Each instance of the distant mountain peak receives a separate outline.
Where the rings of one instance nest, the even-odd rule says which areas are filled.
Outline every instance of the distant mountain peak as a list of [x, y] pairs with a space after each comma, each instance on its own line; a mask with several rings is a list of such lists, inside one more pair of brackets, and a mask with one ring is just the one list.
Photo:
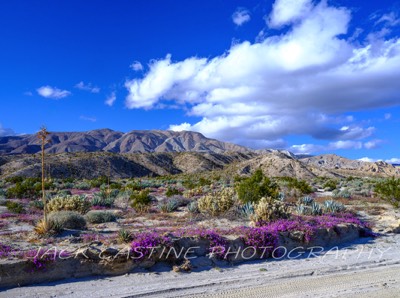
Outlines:
[[[157, 130], [133, 130], [125, 133], [105, 128], [83, 132], [52, 132], [49, 136], [51, 143], [46, 146], [46, 152], [51, 153], [74, 152], [97, 152], [102, 151], [118, 153], [157, 152], [209, 152], [222, 153], [230, 151], [235, 152], [250, 152], [250, 149], [237, 145], [208, 138], [198, 132], [187, 131]], [[30, 154], [39, 152], [39, 142], [35, 134], [12, 137], [0, 137], [0, 154]]]

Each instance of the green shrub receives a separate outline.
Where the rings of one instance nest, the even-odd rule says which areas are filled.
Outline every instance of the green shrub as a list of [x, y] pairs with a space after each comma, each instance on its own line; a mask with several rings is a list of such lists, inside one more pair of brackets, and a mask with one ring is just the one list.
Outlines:
[[85, 229], [86, 227], [86, 221], [84, 217], [80, 214], [78, 212], [72, 211], [59, 211], [57, 212], [53, 212], [49, 214], [48, 219], [50, 225], [54, 225], [60, 228], [65, 229]]
[[72, 195], [71, 191], [66, 189], [62, 189], [64, 190], [61, 190], [57, 192], [57, 196], [67, 196]]
[[217, 215], [227, 211], [233, 206], [235, 199], [235, 193], [233, 188], [224, 188], [219, 191], [215, 191], [202, 197], [198, 201], [198, 208], [201, 212], [205, 213], [209, 213], [212, 215]]
[[376, 183], [374, 191], [377, 194], [385, 201], [391, 204], [396, 208], [400, 208], [400, 178], [396, 179], [393, 177], [390, 178], [380, 182]]
[[95, 210], [91, 210], [85, 215], [85, 219], [90, 223], [95, 224], [109, 222], [115, 221], [117, 219], [116, 218], [115, 214], [109, 211]]
[[43, 210], [44, 206], [44, 204], [42, 200], [33, 200], [35, 201], [31, 201], [29, 205], [34, 208], [36, 208], [42, 210]]
[[75, 185], [76, 190], [77, 189], [82, 190], [89, 190], [91, 189], [91, 185], [89, 183], [85, 182], [81, 182]]
[[251, 177], [240, 180], [236, 186], [236, 190], [238, 195], [239, 200], [244, 204], [248, 202], [256, 203], [263, 197], [270, 197], [274, 199], [279, 196], [279, 188], [277, 184], [273, 182], [267, 177], [264, 176], [261, 169], [257, 169]]
[[152, 200], [151, 196], [149, 195], [150, 191], [148, 190], [142, 190], [140, 191], [135, 191], [130, 195], [131, 207], [135, 209], [142, 209], [145, 207], [150, 205]]
[[81, 213], [84, 214], [89, 210], [91, 206], [90, 202], [85, 198], [87, 197], [77, 195], [74, 195], [70, 196], [57, 196], [51, 199], [47, 204], [47, 210], [50, 212], [60, 211], [63, 210], [72, 211], [76, 211]]
[[169, 187], [166, 192], [165, 195], [168, 197], [170, 197], [174, 195], [182, 195], [182, 191], [179, 190], [175, 188], [171, 188]]
[[335, 180], [331, 180], [333, 179], [326, 181], [323, 186], [324, 189], [328, 191], [332, 191], [336, 189], [338, 184], [339, 183]]
[[174, 199], [168, 199], [170, 200], [165, 200], [161, 202], [157, 205], [157, 208], [162, 212], [167, 213], [175, 211], [179, 207], [179, 203], [178, 200]]
[[11, 212], [19, 214], [24, 212], [25, 211], [23, 205], [17, 202], [7, 201], [6, 204], [7, 210]]

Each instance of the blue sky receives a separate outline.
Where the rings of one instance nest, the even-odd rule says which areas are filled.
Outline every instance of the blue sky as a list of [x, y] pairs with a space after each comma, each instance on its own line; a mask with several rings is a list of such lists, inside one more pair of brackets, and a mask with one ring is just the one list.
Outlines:
[[168, 0], [104, 1], [96, 0], [2, 1], [0, 8], [0, 79], [0, 135], [33, 133], [44, 124], [51, 131], [83, 131], [101, 128], [109, 128], [125, 132], [136, 129], [167, 129], [200, 131], [206, 136], [257, 148], [278, 148], [309, 154], [334, 153], [354, 159], [400, 161], [400, 141], [398, 135], [400, 116], [400, 1], [333, 0], [329, 1], [294, 0], [259, 1], [207, 0], [198, 1]]

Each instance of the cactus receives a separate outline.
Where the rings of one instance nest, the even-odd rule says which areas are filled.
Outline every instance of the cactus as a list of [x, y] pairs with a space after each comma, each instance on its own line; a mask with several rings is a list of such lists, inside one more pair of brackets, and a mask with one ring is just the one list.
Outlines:
[[51, 199], [47, 204], [47, 209], [49, 212], [62, 211], [60, 210], [73, 211], [77, 211], [83, 214], [87, 212], [90, 208], [91, 204], [90, 203], [86, 198], [85, 196], [73, 195], [71, 196], [57, 196]]
[[201, 212], [208, 213], [215, 215], [225, 212], [233, 206], [235, 198], [235, 193], [233, 188], [224, 188], [219, 191], [215, 191], [202, 197], [198, 201], [198, 207]]
[[288, 206], [284, 203], [278, 200], [276, 200], [270, 197], [262, 197], [258, 204], [256, 205], [254, 214], [251, 219], [255, 223], [265, 222], [269, 222], [274, 220], [281, 219], [289, 218], [290, 214], [288, 211]]

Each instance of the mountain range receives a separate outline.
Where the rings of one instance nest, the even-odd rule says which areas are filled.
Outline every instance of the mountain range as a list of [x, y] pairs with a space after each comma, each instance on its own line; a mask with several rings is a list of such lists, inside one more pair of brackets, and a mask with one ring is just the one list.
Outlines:
[[[181, 132], [154, 130], [136, 130], [126, 133], [119, 132], [108, 129], [102, 129], [85, 132], [56, 132], [49, 135], [50, 143], [46, 145], [46, 171], [49, 176], [60, 178], [70, 177], [81, 178], [93, 178], [103, 175], [109, 175], [115, 178], [122, 178], [165, 175], [185, 173], [196, 173], [214, 170], [224, 170], [228, 175], [249, 174], [260, 167], [265, 174], [272, 177], [287, 176], [309, 180], [318, 176], [327, 177], [342, 177], [351, 176], [368, 177], [377, 176], [381, 177], [400, 176], [400, 168], [382, 161], [376, 162], [368, 162], [347, 159], [333, 154], [328, 154], [316, 156], [298, 156], [288, 151], [271, 149], [255, 150], [241, 146], [208, 138], [199, 133], [186, 131]], [[29, 177], [40, 176], [41, 171], [40, 146], [40, 140], [34, 135], [0, 137], [0, 178], [17, 175]]]
[[[237, 145], [207, 138], [200, 133], [185, 131], [180, 132], [155, 130], [134, 130], [128, 133], [124, 133], [107, 129], [101, 129], [85, 132], [52, 132], [48, 138], [50, 142], [46, 145], [45, 152], [50, 153], [79, 152], [97, 152], [101, 151], [117, 153], [158, 152], [208, 152], [223, 153], [228, 151], [241, 152], [247, 152], [251, 149]], [[14, 136], [0, 137], [0, 154], [32, 154], [41, 151], [40, 142], [36, 135], [23, 135], [21, 136]]]

